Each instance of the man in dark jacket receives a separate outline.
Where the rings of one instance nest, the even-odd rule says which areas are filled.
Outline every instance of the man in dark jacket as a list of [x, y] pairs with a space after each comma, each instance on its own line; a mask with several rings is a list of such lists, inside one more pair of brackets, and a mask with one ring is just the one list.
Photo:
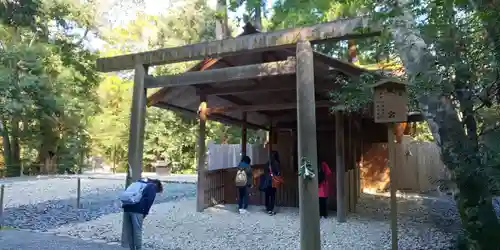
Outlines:
[[147, 184], [144, 188], [142, 192], [142, 196], [139, 203], [134, 204], [130, 204], [122, 205], [124, 212], [124, 232], [126, 237], [128, 241], [128, 245], [131, 250], [140, 250], [142, 247], [142, 227], [144, 218], [147, 216], [154, 202], [157, 193], [161, 193], [163, 191], [163, 187], [160, 181], [155, 179], [142, 179], [137, 182], [141, 182]]

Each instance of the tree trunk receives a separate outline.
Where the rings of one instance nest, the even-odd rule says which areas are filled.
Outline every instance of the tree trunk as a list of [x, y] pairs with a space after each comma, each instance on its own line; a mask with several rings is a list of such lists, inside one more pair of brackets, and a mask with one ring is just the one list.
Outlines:
[[[403, 64], [411, 82], [417, 83], [418, 88], [418, 82], [432, 82], [437, 88], [433, 90], [418, 93], [419, 106], [427, 121], [436, 142], [440, 147], [443, 161], [454, 176], [460, 191], [455, 198], [457, 203], [463, 225], [466, 231], [466, 236], [469, 249], [480, 249], [489, 250], [497, 249], [496, 239], [500, 233], [500, 227], [493, 209], [491, 201], [492, 196], [488, 186], [488, 177], [486, 173], [487, 167], [482, 164], [477, 148], [465, 132], [462, 124], [458, 117], [456, 109], [448, 97], [441, 94], [439, 86], [440, 78], [435, 72], [434, 64], [436, 60], [429, 52], [426, 44], [421, 36], [411, 12], [403, 7], [403, 14], [394, 18], [390, 27], [390, 31]], [[400, 0], [399, 4], [404, 7], [407, 3]]]
[[59, 138], [57, 134], [52, 127], [49, 122], [45, 122], [43, 127], [40, 127], [40, 131], [42, 131], [42, 135], [40, 147], [38, 150], [38, 158], [37, 162], [38, 166], [36, 168], [38, 173], [43, 174], [48, 174], [56, 172], [57, 169], [55, 165], [55, 158], [57, 150], [57, 146]]
[[[20, 175], [20, 149], [18, 135], [18, 129], [15, 128], [16, 124], [15, 122], [12, 123], [13, 127], [11, 132], [9, 132], [8, 126], [4, 119], [0, 125], [0, 132], [2, 133], [3, 143], [3, 148], [4, 158], [6, 173], [5, 172], [6, 177], [15, 177]], [[16, 130], [17, 132], [12, 132]]]
[[227, 5], [226, 0], [217, 0], [216, 5], [216, 28], [215, 26], [216, 32], [215, 30], [216, 35], [216, 39], [220, 40], [223, 39], [227, 38], [231, 35], [230, 34], [228, 26], [227, 7]]
[[5, 121], [1, 121], [0, 126], [0, 131], [2, 135], [3, 141], [2, 140], [3, 150], [3, 154], [5, 166], [6, 170], [11, 164], [11, 146], [8, 129], [6, 124]]
[[262, 31], [262, 0], [258, 0], [257, 2], [258, 2], [257, 6], [255, 6], [254, 22], [254, 26], [257, 30]]
[[11, 151], [12, 159], [11, 157], [12, 164], [11, 168], [8, 169], [7, 174], [10, 177], [15, 177], [20, 175], [21, 165], [20, 146], [20, 142], [19, 138], [20, 134], [19, 124], [19, 120], [15, 119], [14, 118], [12, 122], [11, 139]]

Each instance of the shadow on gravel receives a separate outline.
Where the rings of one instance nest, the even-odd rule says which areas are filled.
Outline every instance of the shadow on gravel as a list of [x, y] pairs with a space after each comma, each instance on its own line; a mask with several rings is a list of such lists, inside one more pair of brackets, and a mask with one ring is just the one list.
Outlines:
[[[5, 226], [23, 229], [46, 231], [67, 224], [84, 222], [94, 220], [105, 215], [121, 212], [121, 205], [117, 197], [121, 189], [109, 191], [96, 191], [86, 195], [82, 195], [79, 209], [76, 208], [76, 198], [52, 200], [38, 203], [9, 207], [4, 208], [3, 221]], [[168, 184], [164, 186], [164, 192], [158, 195], [154, 204], [164, 203], [177, 200], [183, 198], [196, 196], [196, 186], [193, 184]]]

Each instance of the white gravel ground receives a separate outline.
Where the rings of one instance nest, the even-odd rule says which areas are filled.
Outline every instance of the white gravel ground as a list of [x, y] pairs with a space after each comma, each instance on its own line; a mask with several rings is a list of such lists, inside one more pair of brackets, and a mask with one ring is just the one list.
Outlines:
[[[244, 250], [257, 249], [298, 249], [299, 229], [298, 210], [291, 208], [281, 208], [279, 213], [273, 217], [261, 212], [262, 208], [258, 207], [253, 207], [250, 214], [241, 215], [233, 212], [234, 208], [211, 208], [202, 213], [195, 213], [195, 199], [190, 198], [177, 202], [169, 202], [156, 205], [145, 223], [144, 242], [148, 249], [175, 249], [192, 250], [207, 249], [216, 250], [239, 249]], [[334, 217], [321, 221], [322, 237], [322, 244], [324, 249], [354, 250], [377, 249], [390, 249], [390, 233], [388, 219], [388, 205], [384, 198], [373, 198], [365, 197], [364, 202], [358, 206], [358, 213], [349, 215], [348, 223], [338, 224]], [[400, 249], [408, 250], [437, 249], [448, 249], [456, 231], [450, 230], [446, 231], [434, 226], [435, 213], [426, 212], [424, 206], [412, 201], [403, 201], [399, 203], [401, 208], [400, 219]], [[81, 237], [103, 239], [107, 241], [119, 241], [121, 229], [121, 214], [110, 214], [94, 221], [75, 225], [64, 226], [54, 231]], [[445, 227], [451, 230], [449, 218], [444, 218], [437, 216], [439, 223], [449, 223]], [[372, 205], [383, 205], [384, 207], [376, 208]]]
[[[121, 212], [120, 204], [117, 199], [119, 192], [123, 191], [124, 183], [122, 180], [81, 179], [81, 208], [76, 210], [76, 195], [77, 183], [76, 179], [60, 179], [52, 178], [50, 179], [20, 181], [10, 182], [6, 184], [4, 201], [5, 207], [3, 222], [5, 225], [18, 228], [45, 231], [56, 228], [63, 225], [70, 225], [94, 220], [104, 215]], [[156, 198], [156, 203], [166, 202], [179, 199], [185, 197], [191, 197], [195, 196], [195, 184], [181, 184], [169, 183], [164, 185], [165, 192]]]
[[[276, 216], [272, 217], [262, 212], [260, 207], [252, 207], [249, 214], [240, 215], [233, 212], [234, 207], [208, 209], [203, 213], [195, 213], [195, 186], [191, 184], [167, 184], [165, 192], [160, 196], [145, 222], [144, 242], [147, 249], [218, 250], [282, 249], [293, 250], [299, 248], [299, 230], [298, 209], [290, 208], [281, 208]], [[123, 186], [122, 181], [97, 180], [82, 180], [82, 209], [74, 209], [76, 180], [64, 180], [52, 179], [38, 181], [10, 183], [6, 191], [6, 212], [4, 220], [9, 226], [75, 236], [81, 238], [90, 238], [113, 242], [119, 241], [121, 233], [121, 213], [116, 197]], [[458, 218], [452, 202], [432, 199], [399, 199], [400, 249], [406, 250], [437, 249], [449, 249], [452, 240], [459, 230]], [[359, 202], [356, 214], [350, 214], [346, 223], [338, 224], [333, 216], [321, 222], [323, 249], [355, 250], [382, 249], [390, 249], [389, 210], [388, 198], [364, 194]]]

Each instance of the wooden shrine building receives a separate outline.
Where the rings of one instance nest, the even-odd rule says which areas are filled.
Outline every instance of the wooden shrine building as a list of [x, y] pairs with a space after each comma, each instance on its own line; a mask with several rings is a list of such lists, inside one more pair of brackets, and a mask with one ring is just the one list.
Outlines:
[[[277, 206], [300, 206], [301, 224], [310, 231], [319, 232], [319, 220], [306, 219], [319, 214], [317, 198], [317, 178], [307, 180], [298, 176], [299, 159], [305, 158], [311, 161], [314, 170], [320, 161], [326, 161], [336, 173], [336, 186], [329, 187], [337, 193], [337, 219], [344, 222], [347, 210], [354, 210], [359, 192], [359, 172], [356, 167], [367, 143], [388, 141], [386, 125], [374, 123], [370, 109], [357, 113], [330, 112], [330, 107], [343, 104], [330, 101], [328, 93], [339, 86], [335, 79], [342, 75], [354, 80], [364, 73], [374, 73], [342, 61], [314, 51], [311, 44], [376, 36], [380, 34], [380, 30], [369, 26], [373, 24], [368, 18], [361, 17], [334, 21], [301, 28], [260, 33], [248, 24], [239, 37], [158, 50], [98, 59], [97, 66], [99, 71], [106, 72], [135, 69], [129, 144], [130, 179], [137, 181], [141, 176], [146, 105], [167, 109], [199, 118], [197, 211], [218, 203], [236, 203], [236, 194], [234, 183], [234, 171], [227, 169], [208, 172], [206, 168], [205, 124], [207, 119], [240, 126], [245, 132], [247, 128], [269, 130], [272, 148], [280, 153], [282, 174], [285, 183], [277, 192]], [[185, 74], [158, 76], [148, 75], [148, 67], [158, 65], [193, 60], [202, 60]], [[319, 238], [306, 237], [301, 234], [301, 245], [317, 250]], [[147, 88], [163, 88], [147, 99], [146, 94]], [[253, 204], [262, 203], [258, 195], [250, 199]], [[246, 135], [244, 131], [242, 144], [246, 146]]]
[[[264, 129], [270, 132], [269, 150], [277, 150], [281, 160], [281, 172], [286, 184], [278, 189], [277, 198], [277, 206], [297, 207], [299, 204], [298, 179], [297, 97], [295, 48], [283, 48], [270, 50], [253, 52], [243, 55], [235, 55], [204, 59], [189, 70], [185, 75], [190, 77], [184, 78], [172, 76], [151, 78], [149, 84], [158, 88], [167, 81], [181, 86], [165, 87], [148, 98], [148, 105], [175, 111], [185, 115], [197, 117], [204, 106], [201, 102], [206, 101], [206, 111], [209, 119], [242, 127], [242, 145], [246, 145], [246, 129]], [[329, 93], [336, 88], [335, 79], [340, 76], [354, 79], [369, 71], [318, 52], [313, 51], [313, 59], [316, 117], [316, 131], [318, 163], [325, 160], [334, 172], [336, 164], [335, 117], [330, 108], [336, 104], [330, 100]], [[343, 149], [345, 170], [344, 181], [345, 198], [343, 203], [347, 210], [352, 210], [359, 194], [359, 171], [354, 167], [360, 159], [363, 139], [361, 135], [364, 129], [367, 142], [385, 140], [386, 128], [381, 124], [373, 123], [368, 110], [362, 114], [340, 115], [342, 121], [340, 125], [344, 130], [342, 141]], [[206, 171], [199, 192], [203, 192], [203, 207], [219, 204], [237, 204], [237, 191], [233, 184], [237, 168]], [[250, 204], [263, 204], [263, 195], [255, 186], [250, 195]], [[248, 23], [239, 38], [260, 33]], [[336, 192], [335, 181], [331, 179], [331, 193]], [[335, 205], [334, 199], [329, 199], [331, 210]], [[373, 135], [383, 135], [375, 139]], [[193, 81], [200, 84], [187, 84]]]

